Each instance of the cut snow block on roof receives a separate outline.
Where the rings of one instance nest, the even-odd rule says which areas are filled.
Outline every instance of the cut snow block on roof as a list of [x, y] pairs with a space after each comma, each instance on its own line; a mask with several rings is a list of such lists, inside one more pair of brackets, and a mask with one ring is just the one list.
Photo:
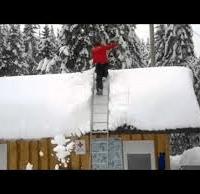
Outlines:
[[91, 102], [93, 79], [93, 69], [82, 73], [57, 74], [22, 76], [4, 77], [0, 78], [0, 123], [0, 139], [20, 139], [18, 138], [27, 139], [38, 138], [53, 137], [58, 134], [63, 134], [67, 136], [74, 134], [80, 135], [90, 131], [91, 106]]
[[140, 130], [149, 130], [155, 131], [168, 129], [185, 128], [193, 128], [200, 127], [200, 109], [194, 92], [193, 83], [193, 75], [191, 70], [186, 67], [158, 67], [144, 68], [120, 70], [109, 70], [110, 81], [109, 110], [110, 111], [109, 118], [109, 129], [114, 130], [118, 127], [124, 124], [133, 126]]

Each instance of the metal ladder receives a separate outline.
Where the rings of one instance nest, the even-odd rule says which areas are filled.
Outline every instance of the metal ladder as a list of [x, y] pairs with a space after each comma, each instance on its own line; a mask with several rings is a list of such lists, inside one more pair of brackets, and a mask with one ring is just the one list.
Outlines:
[[90, 140], [90, 167], [92, 170], [92, 143], [91, 145], [92, 140], [92, 136], [93, 134], [102, 133], [106, 133], [107, 135], [107, 142], [108, 144], [109, 130], [108, 131], [109, 123], [109, 93], [110, 89], [109, 80], [109, 74], [105, 81], [103, 81], [103, 95], [96, 95], [96, 87], [95, 72], [93, 75], [93, 86], [92, 91], [91, 110], [91, 121]]

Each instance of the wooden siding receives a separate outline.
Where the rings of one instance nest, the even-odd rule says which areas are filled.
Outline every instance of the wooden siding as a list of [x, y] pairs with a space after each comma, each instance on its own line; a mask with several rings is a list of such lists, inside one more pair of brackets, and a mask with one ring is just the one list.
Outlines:
[[[170, 169], [170, 151], [169, 138], [169, 134], [162, 134], [154, 133], [156, 134], [150, 133], [151, 134], [145, 133], [139, 133], [135, 134], [131, 133], [113, 133], [109, 134], [110, 139], [111, 138], [118, 138], [122, 140], [123, 141], [128, 141], [133, 140], [131, 141], [138, 140], [153, 140], [154, 142], [155, 156], [155, 160], [156, 170], [158, 166], [158, 161], [159, 153], [161, 152], [165, 152], [166, 154], [166, 169]], [[82, 137], [82, 139], [84, 139], [86, 143], [86, 154], [84, 155], [75, 155], [75, 153], [74, 152], [71, 158], [71, 169], [90, 169], [89, 163], [90, 157], [90, 140], [89, 135], [87, 135]], [[107, 138], [107, 134], [93, 134], [92, 137], [92, 139], [99, 138]]]
[[[34, 140], [27, 140], [7, 141], [8, 148], [7, 153], [8, 151], [8, 163], [7, 165], [9, 170], [25, 170], [28, 163], [28, 162], [33, 165], [33, 169], [38, 170], [46, 170], [55, 169], [55, 166], [58, 162], [56, 158], [55, 154], [53, 150], [54, 145], [51, 144], [51, 140], [49, 137], [48, 139]], [[40, 150], [42, 154], [44, 155], [40, 155]]]
[[[45, 138], [47, 139], [33, 140], [27, 141], [23, 140], [11, 141], [4, 141], [8, 146], [8, 152], [7, 157], [8, 165], [7, 163], [8, 169], [15, 170], [22, 169], [22, 170], [26, 169], [27, 162], [33, 164], [33, 169], [38, 170], [46, 170], [51, 169], [49, 170], [55, 169], [55, 165], [58, 163], [55, 152], [54, 153], [53, 149], [56, 145], [51, 145], [51, 138]], [[111, 138], [118, 138], [123, 141], [146, 140], [154, 140], [155, 156], [155, 164], [157, 170], [159, 153], [164, 151], [166, 154], [166, 164], [167, 164], [166, 168], [170, 170], [170, 151], [169, 138], [169, 134], [149, 133], [133, 133], [127, 132], [129, 133], [110, 133], [109, 136]], [[86, 154], [82, 155], [76, 155], [75, 150], [73, 150], [70, 156], [70, 161], [68, 164], [68, 169], [85, 170], [90, 169], [90, 135], [88, 134], [79, 138], [85, 140], [86, 150]], [[102, 138], [107, 138], [107, 134], [93, 134], [91, 139]], [[44, 154], [40, 156], [40, 151]]]

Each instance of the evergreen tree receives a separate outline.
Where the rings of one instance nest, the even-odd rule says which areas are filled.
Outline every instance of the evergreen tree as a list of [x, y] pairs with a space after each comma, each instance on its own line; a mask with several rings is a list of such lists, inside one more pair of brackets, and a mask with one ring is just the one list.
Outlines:
[[133, 68], [142, 67], [144, 66], [144, 62], [141, 56], [141, 54], [140, 41], [135, 32], [135, 25], [126, 24], [110, 25], [110, 24], [106, 26], [107, 28], [107, 32], [109, 36], [109, 40], [114, 40], [118, 42], [119, 42], [120, 46], [115, 52], [114, 50], [113, 68], [120, 69]]
[[140, 42], [140, 44], [141, 56], [144, 62], [144, 66], [147, 67], [148, 67], [149, 57], [149, 51], [147, 47], [147, 43], [144, 43], [146, 42], [142, 39]]
[[72, 24], [68, 25], [63, 25], [61, 31], [59, 39], [60, 39], [60, 44], [61, 46], [59, 50], [59, 54], [62, 60], [61, 69], [62, 69], [62, 73], [67, 72], [73, 72], [82, 71], [88, 69], [92, 67], [92, 65], [89, 61], [91, 56], [90, 55], [90, 51], [92, 47], [91, 37], [91, 33], [92, 25], [86, 24]]
[[63, 25], [59, 37], [60, 50], [59, 54], [62, 59], [63, 72], [73, 72], [80, 71], [88, 69], [92, 67], [91, 53], [92, 45], [97, 41], [103, 44], [110, 43], [116, 41], [118, 41], [121, 47], [115, 50], [117, 51], [110, 52], [110, 58], [111, 56], [110, 64], [113, 69], [130, 68], [140, 67], [144, 66], [144, 62], [141, 56], [141, 53], [139, 39], [135, 33], [135, 25], [125, 24], [71, 24], [69, 25]]
[[26, 56], [26, 60], [29, 65], [29, 74], [34, 74], [35, 72], [36, 67], [38, 62], [38, 54], [37, 45], [39, 40], [36, 36], [36, 31], [39, 27], [39, 25], [29, 24], [25, 24], [23, 34], [24, 41], [25, 47]]
[[192, 29], [191, 25], [187, 24], [167, 24], [165, 27], [165, 32], [164, 39], [165, 43], [164, 50], [164, 55], [160, 61], [159, 64], [163, 66], [170, 66], [183, 65], [186, 61], [187, 57], [192, 56], [194, 56], [194, 47], [192, 37]]
[[40, 41], [38, 45], [38, 54], [40, 58], [40, 61], [37, 68], [37, 71], [44, 74], [45, 73], [54, 73], [56, 72], [51, 72], [51, 66], [55, 64], [57, 60], [56, 52], [56, 48], [55, 39], [52, 34], [54, 33], [52, 32], [51, 32], [48, 25], [46, 24], [44, 27], [44, 31], [42, 31], [42, 36]]
[[155, 39], [155, 60], [156, 66], [161, 66], [162, 60], [164, 56], [165, 46], [165, 25], [163, 24], [158, 25], [156, 26]]
[[1, 69], [5, 67], [6, 67], [6, 62], [5, 64], [6, 55], [5, 57], [6, 53], [6, 50], [7, 36], [6, 36], [8, 31], [5, 29], [4, 25], [0, 25], [0, 71], [1, 73]]
[[38, 45], [39, 54], [41, 58], [45, 58], [49, 59], [53, 57], [54, 45], [51, 41], [50, 32], [49, 26], [46, 24], [44, 27], [44, 31], [42, 31], [42, 37], [39, 44]]
[[6, 26], [6, 29], [8, 29], [8, 33], [5, 39], [4, 40], [4, 46], [2, 54], [3, 58], [4, 67], [0, 69], [0, 75], [3, 76], [24, 75], [29, 73], [28, 71], [28, 67], [29, 67], [25, 60], [25, 48], [21, 30], [20, 29], [20, 25], [18, 24], [9, 24], [9, 26]]

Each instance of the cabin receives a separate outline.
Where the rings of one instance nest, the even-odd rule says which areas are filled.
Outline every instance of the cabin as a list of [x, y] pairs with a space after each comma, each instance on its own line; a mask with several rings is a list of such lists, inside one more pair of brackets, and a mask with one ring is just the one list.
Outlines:
[[82, 73], [78, 73], [47, 75], [17, 76], [0, 78], [0, 90], [3, 91], [0, 97], [0, 141], [0, 169], [22, 170], [26, 169], [28, 164], [33, 165], [32, 169], [53, 170], [59, 162], [54, 149], [56, 145], [52, 144], [52, 140], [57, 134], [62, 134], [66, 137], [73, 137], [75, 145], [69, 157], [69, 161], [67, 166], [60, 164], [60, 169], [91, 170], [154, 170], [161, 169], [170, 170], [170, 156], [171, 152], [170, 141], [170, 134], [183, 131], [200, 132], [200, 109], [194, 92], [193, 83], [193, 75], [191, 69], [184, 67], [151, 67], [149, 68], [144, 68], [120, 70], [109, 70], [109, 78], [103, 82], [104, 88], [102, 96], [97, 96], [95, 89], [95, 75], [93, 69]]

